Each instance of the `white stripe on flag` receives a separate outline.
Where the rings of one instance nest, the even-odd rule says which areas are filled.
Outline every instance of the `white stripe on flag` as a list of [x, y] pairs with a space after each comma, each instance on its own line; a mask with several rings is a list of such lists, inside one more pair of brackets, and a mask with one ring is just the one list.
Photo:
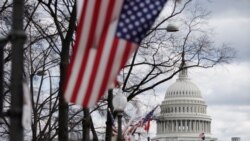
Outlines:
[[[90, 98], [88, 101], [88, 103], [83, 103], [89, 107], [94, 105], [98, 99], [99, 97], [99, 95], [103, 95], [105, 93], [101, 90], [104, 84], [107, 87], [108, 82], [103, 79], [105, 79], [104, 75], [109, 75], [110, 72], [106, 72], [106, 70], [109, 66], [108, 65], [114, 66], [112, 65], [114, 64], [109, 64], [109, 58], [113, 56], [115, 54], [111, 54], [111, 50], [113, 49], [113, 41], [114, 43], [116, 29], [118, 21], [118, 20], [119, 19], [114, 17], [118, 17], [119, 13], [120, 13], [121, 7], [123, 3], [122, 1], [114, 1], [115, 3], [113, 9], [114, 7], [112, 14], [112, 21], [110, 21], [107, 32], [103, 38], [104, 42], [103, 43], [103, 49], [101, 55], [100, 62], [98, 62], [99, 64], [96, 74], [95, 76], [94, 74], [94, 85], [91, 91], [89, 92], [91, 93]], [[115, 48], [117, 48], [117, 46], [114, 47]]]
[[92, 20], [92, 15], [95, 5], [95, 1], [88, 1], [87, 9], [84, 21], [84, 25], [83, 26], [82, 31], [77, 31], [81, 33], [80, 43], [79, 44], [77, 48], [76, 46], [77, 50], [76, 53], [76, 57], [73, 63], [72, 69], [72, 73], [70, 75], [66, 88], [65, 95], [65, 99], [68, 101], [70, 101], [73, 93], [74, 87], [75, 86], [77, 81], [76, 81], [79, 75], [79, 70], [80, 72], [81, 65], [85, 52], [88, 36]]
[[104, 26], [104, 25], [106, 18], [108, 8], [109, 4], [108, 6], [109, 3], [107, 1], [103, 0], [101, 1], [101, 5], [99, 13], [98, 20], [96, 28], [95, 37], [95, 44], [96, 42], [95, 46], [97, 46], [98, 42], [99, 43], [101, 36]]
[[[92, 94], [90, 98], [88, 106], [90, 106], [94, 105], [97, 100], [99, 93], [100, 88], [103, 81], [103, 78], [105, 74], [105, 70], [107, 66], [109, 56], [112, 55], [110, 52], [112, 45], [115, 34], [116, 26], [117, 28], [117, 22], [119, 21], [117, 21], [112, 24], [111, 25], [107, 34], [111, 36], [107, 36], [107, 39], [105, 41], [103, 52], [101, 57], [99, 67], [96, 75], [93, 92], [91, 92]], [[107, 83], [106, 81], [105, 83]]]
[[87, 89], [89, 85], [88, 84], [91, 74], [93, 66], [94, 63], [93, 63], [95, 59], [97, 50], [94, 48], [92, 48], [89, 53], [89, 57], [88, 58], [86, 67], [85, 72], [84, 72], [82, 81], [80, 83], [80, 88], [77, 92], [77, 96], [76, 103], [81, 105], [83, 104], [83, 100], [84, 98], [88, 98], [89, 97], [85, 97]]
[[81, 19], [80, 18], [80, 14], [82, 11], [82, 7], [85, 1], [83, 0], [78, 0], [77, 3], [77, 20]]
[[114, 84], [111, 82], [115, 80], [118, 73], [122, 66], [120, 65], [125, 65], [121, 63], [123, 62], [120, 62], [124, 59], [122, 59], [126, 52], [125, 50], [129, 50], [130, 55], [132, 51], [133, 52], [136, 48], [139, 45], [133, 44], [132, 45], [132, 46], [128, 48], [126, 47], [128, 42], [125, 40], [120, 39], [119, 41], [118, 48], [116, 54], [114, 58], [114, 63], [112, 67], [112, 71], [111, 75], [112, 74], [108, 82], [110, 83], [107, 83], [111, 85], [107, 87], [109, 87], [109, 88]]

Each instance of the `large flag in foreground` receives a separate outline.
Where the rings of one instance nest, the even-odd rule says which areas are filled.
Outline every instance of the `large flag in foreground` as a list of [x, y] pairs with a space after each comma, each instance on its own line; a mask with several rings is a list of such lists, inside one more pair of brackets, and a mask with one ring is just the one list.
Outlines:
[[93, 106], [104, 93], [107, 88], [112, 86], [119, 71], [125, 64], [131, 53], [136, 50], [147, 31], [151, 26], [166, 2], [166, 0], [85, 0], [81, 10], [80, 20], [77, 29], [76, 41], [74, 46], [71, 60], [68, 69], [64, 89], [65, 97], [66, 101], [82, 105], [84, 107], [88, 107]]

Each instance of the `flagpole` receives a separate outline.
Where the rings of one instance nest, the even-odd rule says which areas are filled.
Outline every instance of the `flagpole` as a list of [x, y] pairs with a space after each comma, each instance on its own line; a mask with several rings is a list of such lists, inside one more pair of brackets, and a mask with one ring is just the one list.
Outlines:
[[10, 39], [12, 43], [12, 62], [11, 69], [12, 67], [11, 74], [11, 98], [10, 119], [10, 126], [9, 130], [10, 134], [10, 141], [23, 141], [24, 135], [23, 136], [22, 118], [23, 96], [22, 86], [23, 76], [23, 50], [24, 44], [26, 37], [25, 33], [23, 29], [23, 22], [24, 4], [24, 0], [13, 0], [12, 29], [11, 33], [10, 34]]

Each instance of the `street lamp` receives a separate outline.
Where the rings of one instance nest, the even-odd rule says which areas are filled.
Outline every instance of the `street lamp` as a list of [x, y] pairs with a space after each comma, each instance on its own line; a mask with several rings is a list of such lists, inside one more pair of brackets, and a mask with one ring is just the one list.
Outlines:
[[164, 30], [168, 32], [175, 32], [179, 31], [179, 28], [176, 26], [172, 24], [168, 24], [168, 26], [163, 28], [156, 28], [150, 29], [147, 33], [145, 37], [149, 36], [151, 33], [157, 30]]
[[175, 32], [179, 31], [179, 28], [176, 26], [172, 24], [169, 24], [168, 26], [164, 28], [160, 28], [152, 29], [153, 31], [156, 30], [166, 30], [168, 32]]
[[168, 32], [175, 32], [179, 31], [178, 27], [172, 24], [169, 24], [166, 29]]
[[52, 82], [50, 70], [38, 70], [36, 74], [38, 76], [43, 76], [47, 75], [46, 71], [47, 71], [49, 76], [50, 89], [49, 92], [50, 90], [49, 103], [49, 111], [50, 115], [48, 121], [49, 119], [48, 123], [49, 122], [48, 124], [49, 126], [48, 139], [50, 139], [51, 135], [50, 137], [51, 133], [51, 129], [52, 131], [51, 127], [52, 113]]
[[114, 97], [112, 101], [114, 109], [114, 110], [117, 114], [118, 120], [118, 134], [117, 141], [122, 141], [122, 128], [121, 123], [122, 125], [121, 121], [124, 109], [125, 109], [127, 102], [127, 98], [122, 94], [120, 93], [118, 94]]
[[145, 130], [141, 127], [138, 127], [137, 129], [138, 137], [138, 141], [141, 141], [141, 135], [144, 131]]

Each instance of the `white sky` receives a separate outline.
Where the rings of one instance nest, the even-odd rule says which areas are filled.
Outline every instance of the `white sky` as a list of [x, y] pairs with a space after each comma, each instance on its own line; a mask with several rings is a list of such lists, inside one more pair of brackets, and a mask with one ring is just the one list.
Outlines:
[[[214, 27], [215, 35], [215, 41], [218, 43], [227, 43], [238, 51], [236, 59], [230, 64], [215, 67], [211, 69], [195, 69], [189, 70], [189, 75], [194, 83], [196, 83], [201, 90], [204, 98], [208, 106], [208, 114], [212, 116], [212, 132], [214, 136], [218, 138], [218, 141], [231, 141], [231, 137], [241, 137], [241, 141], [250, 141], [250, 65], [250, 0], [212, 0], [206, 1], [206, 0], [201, 3], [208, 9], [212, 11], [209, 23]], [[176, 78], [167, 83], [160, 86], [160, 91], [158, 91], [160, 97], [159, 99], [163, 98], [168, 85], [174, 82]]]
[[249, 46], [250, 42], [250, 0], [212, 0], [214, 1], [203, 3], [212, 11], [211, 15], [210, 24], [215, 27], [216, 36], [216, 41], [221, 43], [225, 42], [236, 48], [238, 52], [236, 59], [232, 64], [220, 66], [207, 70], [196, 70], [190, 75], [193, 75], [193, 79], [199, 86], [208, 105], [208, 113], [213, 117], [212, 130], [214, 135], [221, 141], [231, 141], [230, 138], [236, 136], [241, 137], [241, 141], [250, 141], [250, 74], [249, 76], [250, 68], [250, 50]]

